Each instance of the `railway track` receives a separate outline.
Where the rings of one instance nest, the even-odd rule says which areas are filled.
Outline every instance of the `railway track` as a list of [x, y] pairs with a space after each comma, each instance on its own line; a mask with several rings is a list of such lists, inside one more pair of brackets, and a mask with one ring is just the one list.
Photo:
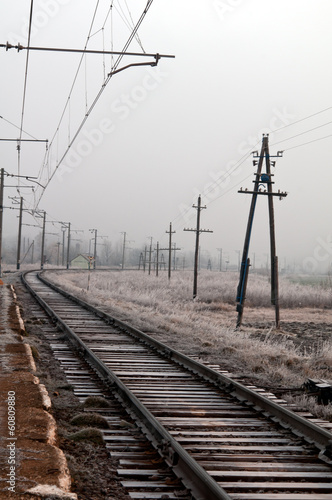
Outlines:
[[[26, 286], [67, 335], [86, 365], [85, 371], [79, 368], [74, 354], [67, 347], [55, 346], [58, 355], [67, 365], [69, 381], [73, 384], [78, 383], [77, 390], [83, 399], [92, 389], [91, 375], [94, 379], [96, 395], [111, 389], [152, 445], [168, 468], [145, 466], [146, 461], [132, 450], [124, 454], [120, 444], [117, 452], [121, 458], [118, 473], [131, 498], [194, 498], [198, 500], [332, 500], [332, 435], [328, 430], [292, 411], [275, 398], [270, 399], [215, 370], [181, 354], [141, 332], [119, 321], [58, 289], [33, 272], [23, 276]], [[116, 428], [119, 409], [114, 407], [110, 415], [111, 431], [104, 434], [106, 443], [111, 443]], [[174, 487], [174, 474], [181, 482]]]

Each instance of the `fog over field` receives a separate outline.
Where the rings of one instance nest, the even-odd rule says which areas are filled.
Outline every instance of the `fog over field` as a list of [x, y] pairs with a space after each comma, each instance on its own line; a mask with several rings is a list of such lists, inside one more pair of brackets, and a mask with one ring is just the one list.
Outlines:
[[[0, 103], [1, 167], [13, 175], [33, 176], [38, 183], [15, 177], [5, 177], [3, 234], [5, 247], [15, 244], [18, 222], [13, 197], [23, 197], [25, 209], [47, 211], [47, 244], [62, 244], [61, 221], [82, 232], [72, 234], [73, 254], [91, 251], [93, 234], [88, 229], [98, 229], [98, 254], [106, 241], [120, 246], [125, 231], [129, 247], [141, 250], [152, 242], [166, 248], [170, 221], [175, 231], [173, 240], [183, 253], [194, 250], [194, 234], [182, 229], [195, 227], [197, 197], [202, 196], [201, 228], [214, 230], [201, 236], [201, 254], [217, 268], [220, 248], [225, 262], [236, 267], [242, 250], [251, 197], [238, 194], [239, 187], [251, 189], [254, 171], [251, 152], [259, 151], [263, 133], [269, 133], [270, 155], [284, 154], [275, 159], [273, 190], [287, 191], [288, 196], [281, 201], [275, 199], [277, 251], [282, 268], [304, 272], [329, 272], [332, 260], [330, 151], [332, 138], [331, 67], [329, 63], [332, 44], [331, 20], [332, 6], [330, 0], [226, 0], [222, 1], [174, 0], [119, 0], [92, 2], [73, 0], [38, 0], [34, 2], [3, 0], [0, 5], [0, 43], [27, 46], [30, 26], [30, 47], [122, 51], [145, 7], [149, 8], [128, 50], [137, 53], [172, 55], [176, 58], [160, 58], [157, 67], [133, 66], [116, 74], [103, 86], [118, 56], [26, 50], [0, 48]], [[265, 267], [269, 251], [267, 197], [261, 196], [257, 204], [252, 236], [250, 256], [258, 268]], [[41, 218], [23, 213], [23, 237], [26, 251], [33, 239], [40, 247]], [[119, 66], [156, 61], [152, 56], [124, 56]], [[32, 141], [16, 144], [16, 138]]]

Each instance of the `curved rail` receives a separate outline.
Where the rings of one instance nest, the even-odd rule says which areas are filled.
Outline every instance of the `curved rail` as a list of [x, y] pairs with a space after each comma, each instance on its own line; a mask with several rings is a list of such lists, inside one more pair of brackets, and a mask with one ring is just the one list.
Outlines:
[[[179, 444], [136, 397], [121, 381], [82, 341], [33, 289], [25, 278], [27, 272], [22, 274], [22, 280], [25, 286], [51, 317], [55, 319], [63, 331], [67, 332], [71, 341], [84, 356], [87, 361], [94, 367], [108, 386], [116, 387], [117, 392], [124, 403], [129, 404], [139, 421], [142, 431], [154, 445], [162, 457], [184, 484], [193, 494], [197, 500], [232, 500], [229, 496], [212, 478]], [[120, 322], [82, 301], [65, 292], [38, 275], [39, 279], [59, 293], [79, 304], [86, 309], [92, 311], [100, 317], [112, 324], [125, 325]]]
[[127, 333], [147, 343], [150, 347], [154, 347], [160, 353], [177, 362], [182, 366], [203, 377], [225, 390], [242, 402], [249, 404], [262, 411], [267, 412], [279, 422], [282, 426], [290, 427], [297, 432], [320, 448], [326, 456], [332, 459], [332, 433], [277, 404], [265, 397], [224, 375], [194, 360], [149, 336], [143, 332], [113, 317], [82, 300], [72, 295], [58, 287], [39, 274], [39, 279], [54, 290], [85, 308], [111, 324], [118, 326]]
[[[226, 376], [193, 360], [121, 321], [116, 319], [83, 301], [62, 290], [41, 276], [41, 281], [58, 293], [97, 316], [107, 323], [134, 337], [159, 353], [164, 359], [168, 358], [178, 365], [203, 378], [216, 387], [236, 398], [246, 407], [252, 408], [286, 428], [291, 428], [294, 433], [303, 437], [321, 450], [321, 458], [328, 462], [331, 457], [331, 444], [332, 434], [319, 426], [307, 420]], [[240, 498], [227, 493], [190, 455], [126, 386], [94, 353], [78, 336], [29, 285], [24, 276], [22, 278], [29, 290], [61, 327], [66, 331], [74, 344], [85, 356], [106, 382], [116, 388], [123, 401], [134, 406], [134, 411], [141, 422], [142, 429], [154, 444], [160, 454], [173, 469], [176, 475], [181, 478], [186, 487], [191, 490], [195, 498], [205, 500]], [[319, 493], [315, 496], [303, 496], [303, 498], [329, 498], [329, 495]], [[258, 495], [257, 498], [270, 498], [270, 496], [262, 497]], [[250, 498], [242, 495], [241, 498]]]

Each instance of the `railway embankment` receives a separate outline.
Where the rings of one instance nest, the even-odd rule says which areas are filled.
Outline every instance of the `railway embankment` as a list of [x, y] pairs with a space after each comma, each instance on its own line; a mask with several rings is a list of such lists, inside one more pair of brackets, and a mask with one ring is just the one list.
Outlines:
[[0, 491], [0, 499], [12, 500], [21, 499], [29, 500], [48, 497], [72, 500], [77, 498], [76, 494], [70, 492], [71, 479], [64, 454], [56, 445], [56, 424], [50, 412], [51, 402], [46, 389], [36, 375], [36, 368], [32, 351], [30, 345], [24, 341], [25, 328], [17, 302], [14, 288], [8, 284], [1, 282], [0, 287], [0, 433], [1, 440], [0, 447], [0, 468], [1, 472]]

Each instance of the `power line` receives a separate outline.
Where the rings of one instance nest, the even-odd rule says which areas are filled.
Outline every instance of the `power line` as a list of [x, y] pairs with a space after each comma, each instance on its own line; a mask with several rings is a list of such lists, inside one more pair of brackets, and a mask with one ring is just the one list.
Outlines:
[[279, 132], [279, 131], [284, 129], [288, 127], [296, 124], [301, 122], [318, 115], [331, 109], [332, 109], [332, 106], [331, 106], [324, 109], [307, 116], [289, 124], [287, 124], [277, 129], [271, 131], [271, 133]]
[[272, 146], [274, 146], [284, 142], [300, 136], [318, 129], [328, 125], [332, 123], [332, 121], [330, 121], [323, 124], [307, 130], [298, 134], [295, 135], [282, 140], [278, 142], [272, 144]]
[[329, 134], [329, 135], [309, 141], [306, 142], [286, 149], [283, 151], [288, 151], [296, 148], [304, 146], [308, 144], [309, 144], [332, 137], [332, 134]]

